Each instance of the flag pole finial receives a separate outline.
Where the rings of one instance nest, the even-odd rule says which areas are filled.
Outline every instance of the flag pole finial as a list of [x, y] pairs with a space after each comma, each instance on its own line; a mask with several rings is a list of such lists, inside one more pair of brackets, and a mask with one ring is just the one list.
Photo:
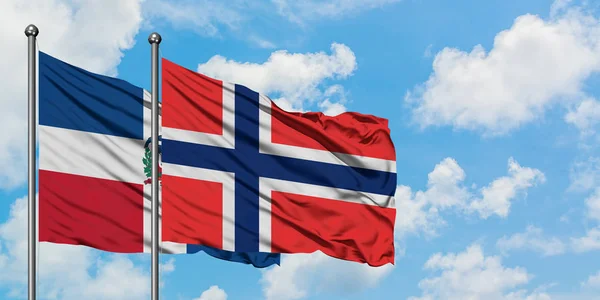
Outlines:
[[148, 40], [150, 44], [160, 44], [162, 40], [161, 35], [155, 32], [150, 34]]
[[[39, 35], [39, 30], [36, 25], [31, 24], [26, 27], [24, 32], [27, 37], [32, 36], [37, 37], [38, 33]], [[159, 38], [160, 40], [160, 35]]]

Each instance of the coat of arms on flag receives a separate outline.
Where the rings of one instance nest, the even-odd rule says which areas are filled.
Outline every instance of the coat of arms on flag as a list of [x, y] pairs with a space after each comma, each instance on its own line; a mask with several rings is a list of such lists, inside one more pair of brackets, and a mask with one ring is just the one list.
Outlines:
[[[144, 182], [144, 184], [151, 184], [151, 179], [152, 167], [151, 163], [152, 159], [151, 143], [152, 139], [150, 136], [146, 141], [144, 145], [144, 156], [142, 160], [144, 167], [144, 173], [147, 179]], [[159, 136], [158, 139], [159, 143], [158, 148], [158, 156], [159, 164], [161, 164], [162, 150], [161, 144], [162, 136]], [[159, 165], [158, 171], [159, 185], [162, 173], [162, 167], [163, 166]]]

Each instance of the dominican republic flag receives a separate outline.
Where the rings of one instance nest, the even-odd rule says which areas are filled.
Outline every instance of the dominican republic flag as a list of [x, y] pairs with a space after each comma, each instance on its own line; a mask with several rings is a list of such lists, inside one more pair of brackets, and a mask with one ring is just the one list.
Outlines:
[[[150, 93], [125, 81], [88, 72], [40, 52], [39, 61], [39, 241], [64, 244], [83, 245], [106, 251], [124, 253], [151, 253], [151, 186], [150, 182], [151, 98]], [[161, 242], [161, 252], [174, 254], [204, 251], [214, 257], [225, 260], [252, 264], [259, 268], [279, 263], [279, 255], [258, 253], [237, 253], [186, 243]]]
[[282, 253], [310, 253], [319, 251], [336, 258], [379, 266], [394, 262], [394, 239], [396, 172], [395, 152], [387, 120], [369, 115], [346, 113], [331, 117], [318, 113], [294, 113], [283, 111], [267, 97], [242, 86], [213, 79], [162, 59], [163, 124], [162, 135], [163, 240], [179, 243], [200, 244], [228, 251]]

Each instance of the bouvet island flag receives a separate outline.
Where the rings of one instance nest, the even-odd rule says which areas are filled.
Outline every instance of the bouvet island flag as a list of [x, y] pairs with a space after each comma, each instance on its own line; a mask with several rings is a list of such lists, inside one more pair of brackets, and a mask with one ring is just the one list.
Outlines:
[[211, 78], [163, 59], [162, 63], [163, 123], [162, 136], [163, 158], [163, 239], [174, 242], [200, 244], [229, 251], [283, 253], [309, 253], [320, 251], [332, 257], [379, 266], [394, 262], [394, 225], [396, 213], [394, 197], [396, 186], [396, 157], [387, 120], [375, 116], [349, 112], [334, 116], [327, 116], [321, 113], [296, 113], [284, 111], [267, 97], [244, 86]]
[[[92, 73], [59, 60], [45, 53], [39, 52], [39, 241], [46, 242], [87, 246], [106, 251], [122, 253], [149, 253], [151, 249], [151, 189], [150, 180], [151, 100], [150, 93], [125, 81]], [[264, 267], [279, 263], [279, 255], [255, 251], [241, 252], [227, 251], [206, 246], [187, 243], [161, 242], [161, 252], [174, 254], [204, 251], [215, 258], [251, 264], [257, 267]]]

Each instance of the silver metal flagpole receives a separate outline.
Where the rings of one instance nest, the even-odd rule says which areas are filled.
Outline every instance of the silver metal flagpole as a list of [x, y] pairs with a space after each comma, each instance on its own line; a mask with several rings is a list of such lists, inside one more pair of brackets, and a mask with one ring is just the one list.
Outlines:
[[158, 53], [159, 45], [162, 39], [158, 33], [151, 33], [148, 40], [151, 45], [151, 94], [152, 98], [151, 115], [151, 155], [152, 163], [151, 186], [151, 201], [152, 205], [151, 209], [152, 215], [151, 221], [152, 227], [151, 231], [152, 237], [151, 258], [152, 268], [151, 266], [152, 277], [151, 286], [152, 284], [151, 300], [159, 300], [159, 222], [159, 192], [158, 169], [159, 165], [158, 158], [158, 143], [159, 128], [158, 119], [159, 115], [158, 108], [158, 69], [159, 57]]
[[37, 125], [36, 118], [37, 114], [36, 99], [36, 38], [39, 32], [38, 28], [32, 24], [25, 28], [25, 34], [28, 39], [28, 300], [36, 300], [36, 248], [37, 244], [36, 199], [36, 129]]

